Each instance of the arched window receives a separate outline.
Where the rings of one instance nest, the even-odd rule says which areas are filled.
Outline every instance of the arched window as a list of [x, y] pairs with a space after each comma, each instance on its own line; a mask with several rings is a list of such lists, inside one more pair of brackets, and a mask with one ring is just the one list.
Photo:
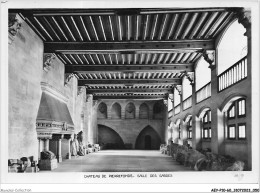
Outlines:
[[207, 110], [209, 111], [206, 111], [202, 119], [202, 138], [205, 139], [211, 139], [211, 110]]
[[99, 104], [98, 109], [98, 118], [100, 119], [104, 118], [103, 119], [107, 118], [107, 105], [103, 102]]
[[189, 139], [192, 139], [192, 117], [191, 117], [188, 122], [187, 125], [187, 136], [188, 134], [187, 138]]
[[234, 64], [242, 58], [247, 55], [247, 38], [244, 34], [246, 30], [242, 25], [237, 22], [239, 21], [235, 21], [227, 30], [220, 42], [220, 43], [217, 49], [218, 65], [218, 74], [219, 74]]
[[125, 118], [128, 119], [134, 119], [135, 117], [135, 107], [133, 103], [129, 103], [126, 105], [125, 112]]
[[142, 119], [148, 119], [149, 115], [149, 109], [147, 104], [144, 103], [140, 105], [139, 112], [139, 118]]
[[245, 121], [246, 113], [246, 100], [244, 99], [238, 99], [231, 104], [226, 113], [227, 121], [226, 133], [225, 134], [227, 139], [233, 140], [237, 140], [246, 139], [246, 125]]
[[164, 105], [162, 101], [159, 101], [155, 103], [153, 109], [153, 115], [154, 119], [163, 119], [163, 113]]
[[114, 119], [120, 119], [121, 117], [121, 107], [118, 103], [114, 103], [112, 106], [111, 111], [111, 118]]

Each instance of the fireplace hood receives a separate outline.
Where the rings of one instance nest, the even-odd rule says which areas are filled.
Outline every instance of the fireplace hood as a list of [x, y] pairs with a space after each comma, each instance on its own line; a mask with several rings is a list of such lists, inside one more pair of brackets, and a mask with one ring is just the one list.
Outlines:
[[52, 138], [53, 134], [70, 135], [74, 133], [74, 125], [68, 108], [66, 102], [66, 97], [65, 97], [59, 92], [47, 84], [42, 83], [42, 90], [43, 90], [42, 94], [39, 108], [36, 123], [36, 127], [38, 138]]

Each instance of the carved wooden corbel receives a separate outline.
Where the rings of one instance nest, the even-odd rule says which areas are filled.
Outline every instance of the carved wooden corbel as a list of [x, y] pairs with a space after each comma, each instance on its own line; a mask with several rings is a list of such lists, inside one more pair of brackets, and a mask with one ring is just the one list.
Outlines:
[[190, 82], [190, 85], [194, 85], [195, 81], [194, 83], [194, 72], [186, 72], [185, 75]]
[[88, 102], [92, 100], [93, 99], [93, 95], [91, 94], [87, 94], [86, 97], [86, 102]]
[[168, 100], [163, 100], [163, 104], [167, 107], [168, 105]]
[[68, 74], [65, 74], [65, 84], [64, 82], [65, 86], [67, 86], [70, 81], [73, 76], [74, 78], [74, 74], [72, 73]]
[[8, 35], [9, 39], [8, 43], [11, 44], [14, 40], [17, 34], [21, 27], [22, 21], [22, 20], [18, 15], [17, 13], [9, 13], [8, 18]]
[[209, 62], [209, 68], [214, 69], [215, 67], [215, 51], [213, 50], [204, 50], [202, 53], [202, 55], [204, 59], [208, 64]]
[[246, 30], [245, 34], [243, 35], [248, 36], [251, 34], [251, 10], [249, 10], [244, 8], [242, 9], [238, 12], [237, 11], [238, 22], [241, 23]]
[[77, 96], [78, 94], [78, 96], [83, 93], [85, 89], [84, 88], [86, 87], [82, 86], [78, 86]]
[[45, 54], [44, 53], [43, 62], [43, 68], [45, 72], [47, 72], [51, 69], [52, 65], [52, 61], [56, 58], [55, 57], [53, 54], [49, 53]]
[[176, 85], [174, 86], [177, 91], [178, 91], [179, 95], [182, 95], [182, 86], [180, 85]]

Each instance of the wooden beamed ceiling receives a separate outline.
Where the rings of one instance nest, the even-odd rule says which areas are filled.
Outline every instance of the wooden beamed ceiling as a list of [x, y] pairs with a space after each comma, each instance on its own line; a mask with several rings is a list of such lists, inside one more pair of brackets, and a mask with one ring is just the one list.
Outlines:
[[78, 79], [78, 85], [86, 87], [88, 93], [94, 94], [94, 99], [104, 98], [109, 99], [125, 98], [140, 99], [157, 99], [166, 98], [168, 94], [172, 92], [174, 85], [180, 85], [182, 77], [188, 72], [194, 72], [194, 65], [202, 55], [203, 50], [215, 50], [215, 38], [236, 18], [236, 14], [239, 8], [168, 8], [149, 9], [142, 8], [138, 9], [31, 9], [9, 10], [12, 12], [17, 12], [24, 18], [27, 23], [39, 36], [44, 41], [44, 53], [52, 53], [64, 63], [65, 67], [65, 73], [73, 73]]

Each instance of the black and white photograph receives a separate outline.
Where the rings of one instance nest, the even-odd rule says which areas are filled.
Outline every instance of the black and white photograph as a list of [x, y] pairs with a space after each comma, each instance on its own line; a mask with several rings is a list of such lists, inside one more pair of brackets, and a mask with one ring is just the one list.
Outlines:
[[27, 0], [21, 1], [1, 1], [1, 166], [1, 192], [112, 192], [135, 192], [259, 192], [259, 4], [259, 0], [223, 1], [140, 1], [86, 0], [68, 1], [64, 0], [50, 1]]

